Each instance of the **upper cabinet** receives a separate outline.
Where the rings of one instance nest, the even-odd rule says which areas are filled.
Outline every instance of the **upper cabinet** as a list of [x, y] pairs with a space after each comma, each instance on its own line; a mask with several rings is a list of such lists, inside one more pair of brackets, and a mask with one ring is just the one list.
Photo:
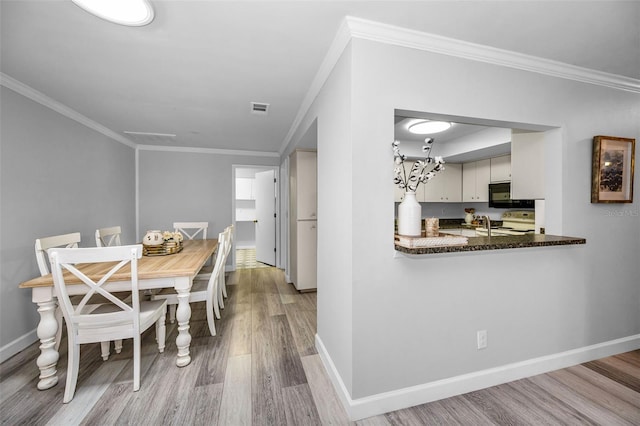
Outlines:
[[514, 132], [512, 136], [512, 163], [513, 171], [511, 181], [511, 191], [513, 199], [545, 199], [545, 164], [544, 159], [545, 137], [545, 132], [516, 133]]
[[255, 179], [251, 178], [236, 178], [236, 199], [243, 200], [255, 200], [254, 190], [253, 188]]
[[[505, 155], [497, 157], [460, 164], [452, 163], [445, 163], [445, 169], [425, 184], [420, 184], [416, 192], [416, 199], [420, 202], [488, 202], [488, 185], [493, 182], [507, 182], [512, 180], [511, 171], [511, 155]], [[402, 202], [405, 191], [394, 184], [394, 202]], [[407, 161], [404, 165], [407, 175], [413, 165], [413, 161]]]
[[[439, 173], [432, 179], [425, 183], [420, 183], [416, 191], [416, 198], [418, 202], [462, 202], [462, 164], [445, 163], [445, 170]], [[398, 185], [394, 184], [394, 202], [400, 202], [404, 199], [405, 190], [398, 187]], [[408, 174], [414, 163], [408, 160], [405, 164], [405, 169]]]
[[489, 159], [477, 161], [463, 164], [462, 179], [462, 202], [488, 202], [488, 185], [491, 179], [491, 165]]
[[290, 159], [290, 185], [291, 197], [293, 201], [295, 194], [295, 204], [291, 213], [294, 218], [312, 220], [317, 218], [317, 153], [314, 151], [303, 151], [299, 150], [291, 154]]
[[511, 155], [504, 156], [496, 157], [490, 159], [490, 182], [500, 182], [511, 181], [511, 173], [512, 169], [511, 160]]
[[462, 164], [445, 163], [445, 169], [424, 185], [424, 193], [425, 201], [430, 202], [462, 202]]

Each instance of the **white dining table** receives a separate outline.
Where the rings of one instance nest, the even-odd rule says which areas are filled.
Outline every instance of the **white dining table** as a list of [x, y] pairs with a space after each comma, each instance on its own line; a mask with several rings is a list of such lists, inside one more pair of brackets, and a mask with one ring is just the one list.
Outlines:
[[[177, 291], [178, 305], [176, 311], [176, 318], [178, 325], [178, 334], [176, 338], [177, 353], [176, 366], [185, 367], [191, 362], [190, 351], [191, 336], [189, 332], [189, 324], [191, 313], [189, 302], [190, 292], [193, 280], [203, 266], [213, 255], [217, 247], [217, 239], [184, 241], [182, 252], [164, 256], [143, 256], [138, 262], [138, 280], [140, 290], [169, 288], [173, 287]], [[52, 276], [48, 274], [22, 283], [18, 287], [32, 290], [32, 301], [37, 305], [40, 318], [37, 330], [41, 352], [36, 362], [40, 372], [37, 388], [42, 390], [51, 388], [57, 384], [58, 380], [56, 367], [59, 357], [55, 340], [58, 324], [54, 314], [57, 306]], [[130, 267], [128, 266], [112, 276], [106, 285], [112, 291], [131, 291], [131, 278]], [[90, 278], [99, 278], [109, 269], [107, 264], [85, 264], [77, 267]], [[88, 286], [78, 285], [77, 277], [68, 276], [67, 288], [70, 295], [84, 294]]]

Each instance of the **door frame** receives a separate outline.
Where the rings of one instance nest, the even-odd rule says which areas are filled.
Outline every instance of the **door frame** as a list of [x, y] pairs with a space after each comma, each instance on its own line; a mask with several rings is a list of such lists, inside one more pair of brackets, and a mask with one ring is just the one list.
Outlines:
[[[248, 169], [262, 171], [273, 170], [277, 181], [275, 187], [275, 193], [276, 227], [275, 245], [276, 249], [276, 267], [282, 268], [282, 264], [281, 235], [282, 221], [280, 205], [280, 190], [281, 186], [280, 177], [280, 167], [278, 166], [252, 165], [248, 164], [232, 164], [232, 189], [231, 193], [232, 217], [232, 223], [237, 230], [236, 219], [236, 179], [238, 170]], [[234, 245], [231, 249], [231, 258], [232, 264], [228, 270], [235, 270], [236, 266], [236, 259], [235, 240]]]

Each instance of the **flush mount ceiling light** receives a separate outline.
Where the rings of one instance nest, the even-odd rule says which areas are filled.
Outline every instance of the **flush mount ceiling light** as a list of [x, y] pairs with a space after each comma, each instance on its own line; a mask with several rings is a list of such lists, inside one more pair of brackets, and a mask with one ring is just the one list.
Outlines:
[[122, 25], [131, 26], [143, 26], [149, 24], [154, 18], [154, 12], [148, 0], [72, 0], [72, 2], [86, 11], [94, 15], [111, 22]]
[[416, 122], [410, 125], [408, 129], [410, 133], [417, 134], [429, 134], [438, 133], [446, 130], [450, 128], [452, 124], [448, 122], [438, 121], [431, 121], [425, 120]]

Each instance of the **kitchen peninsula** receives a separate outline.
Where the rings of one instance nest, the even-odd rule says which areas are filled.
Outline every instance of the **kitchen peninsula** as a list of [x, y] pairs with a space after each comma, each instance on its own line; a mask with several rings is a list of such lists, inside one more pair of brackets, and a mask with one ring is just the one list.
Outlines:
[[545, 235], [544, 228], [539, 225], [536, 234], [536, 221], [535, 212], [530, 210], [509, 210], [502, 213], [500, 220], [494, 220], [490, 222], [490, 233], [486, 226], [486, 217], [475, 216], [466, 218], [438, 219], [432, 218], [437, 224], [434, 232], [432, 227], [428, 233], [426, 228], [428, 219], [424, 219], [422, 232], [420, 237], [398, 236], [396, 230], [395, 243], [396, 250], [408, 254], [424, 254], [447, 253], [465, 251], [479, 251], [580, 244], [585, 244], [586, 240], [582, 238], [549, 235]]
[[490, 250], [511, 249], [565, 245], [573, 245], [586, 244], [586, 239], [578, 237], [558, 236], [542, 234], [527, 234], [529, 235], [478, 237], [468, 237], [468, 244], [454, 245], [448, 245], [408, 248], [395, 243], [395, 250], [403, 253], [415, 255], [459, 252], [482, 251]]

